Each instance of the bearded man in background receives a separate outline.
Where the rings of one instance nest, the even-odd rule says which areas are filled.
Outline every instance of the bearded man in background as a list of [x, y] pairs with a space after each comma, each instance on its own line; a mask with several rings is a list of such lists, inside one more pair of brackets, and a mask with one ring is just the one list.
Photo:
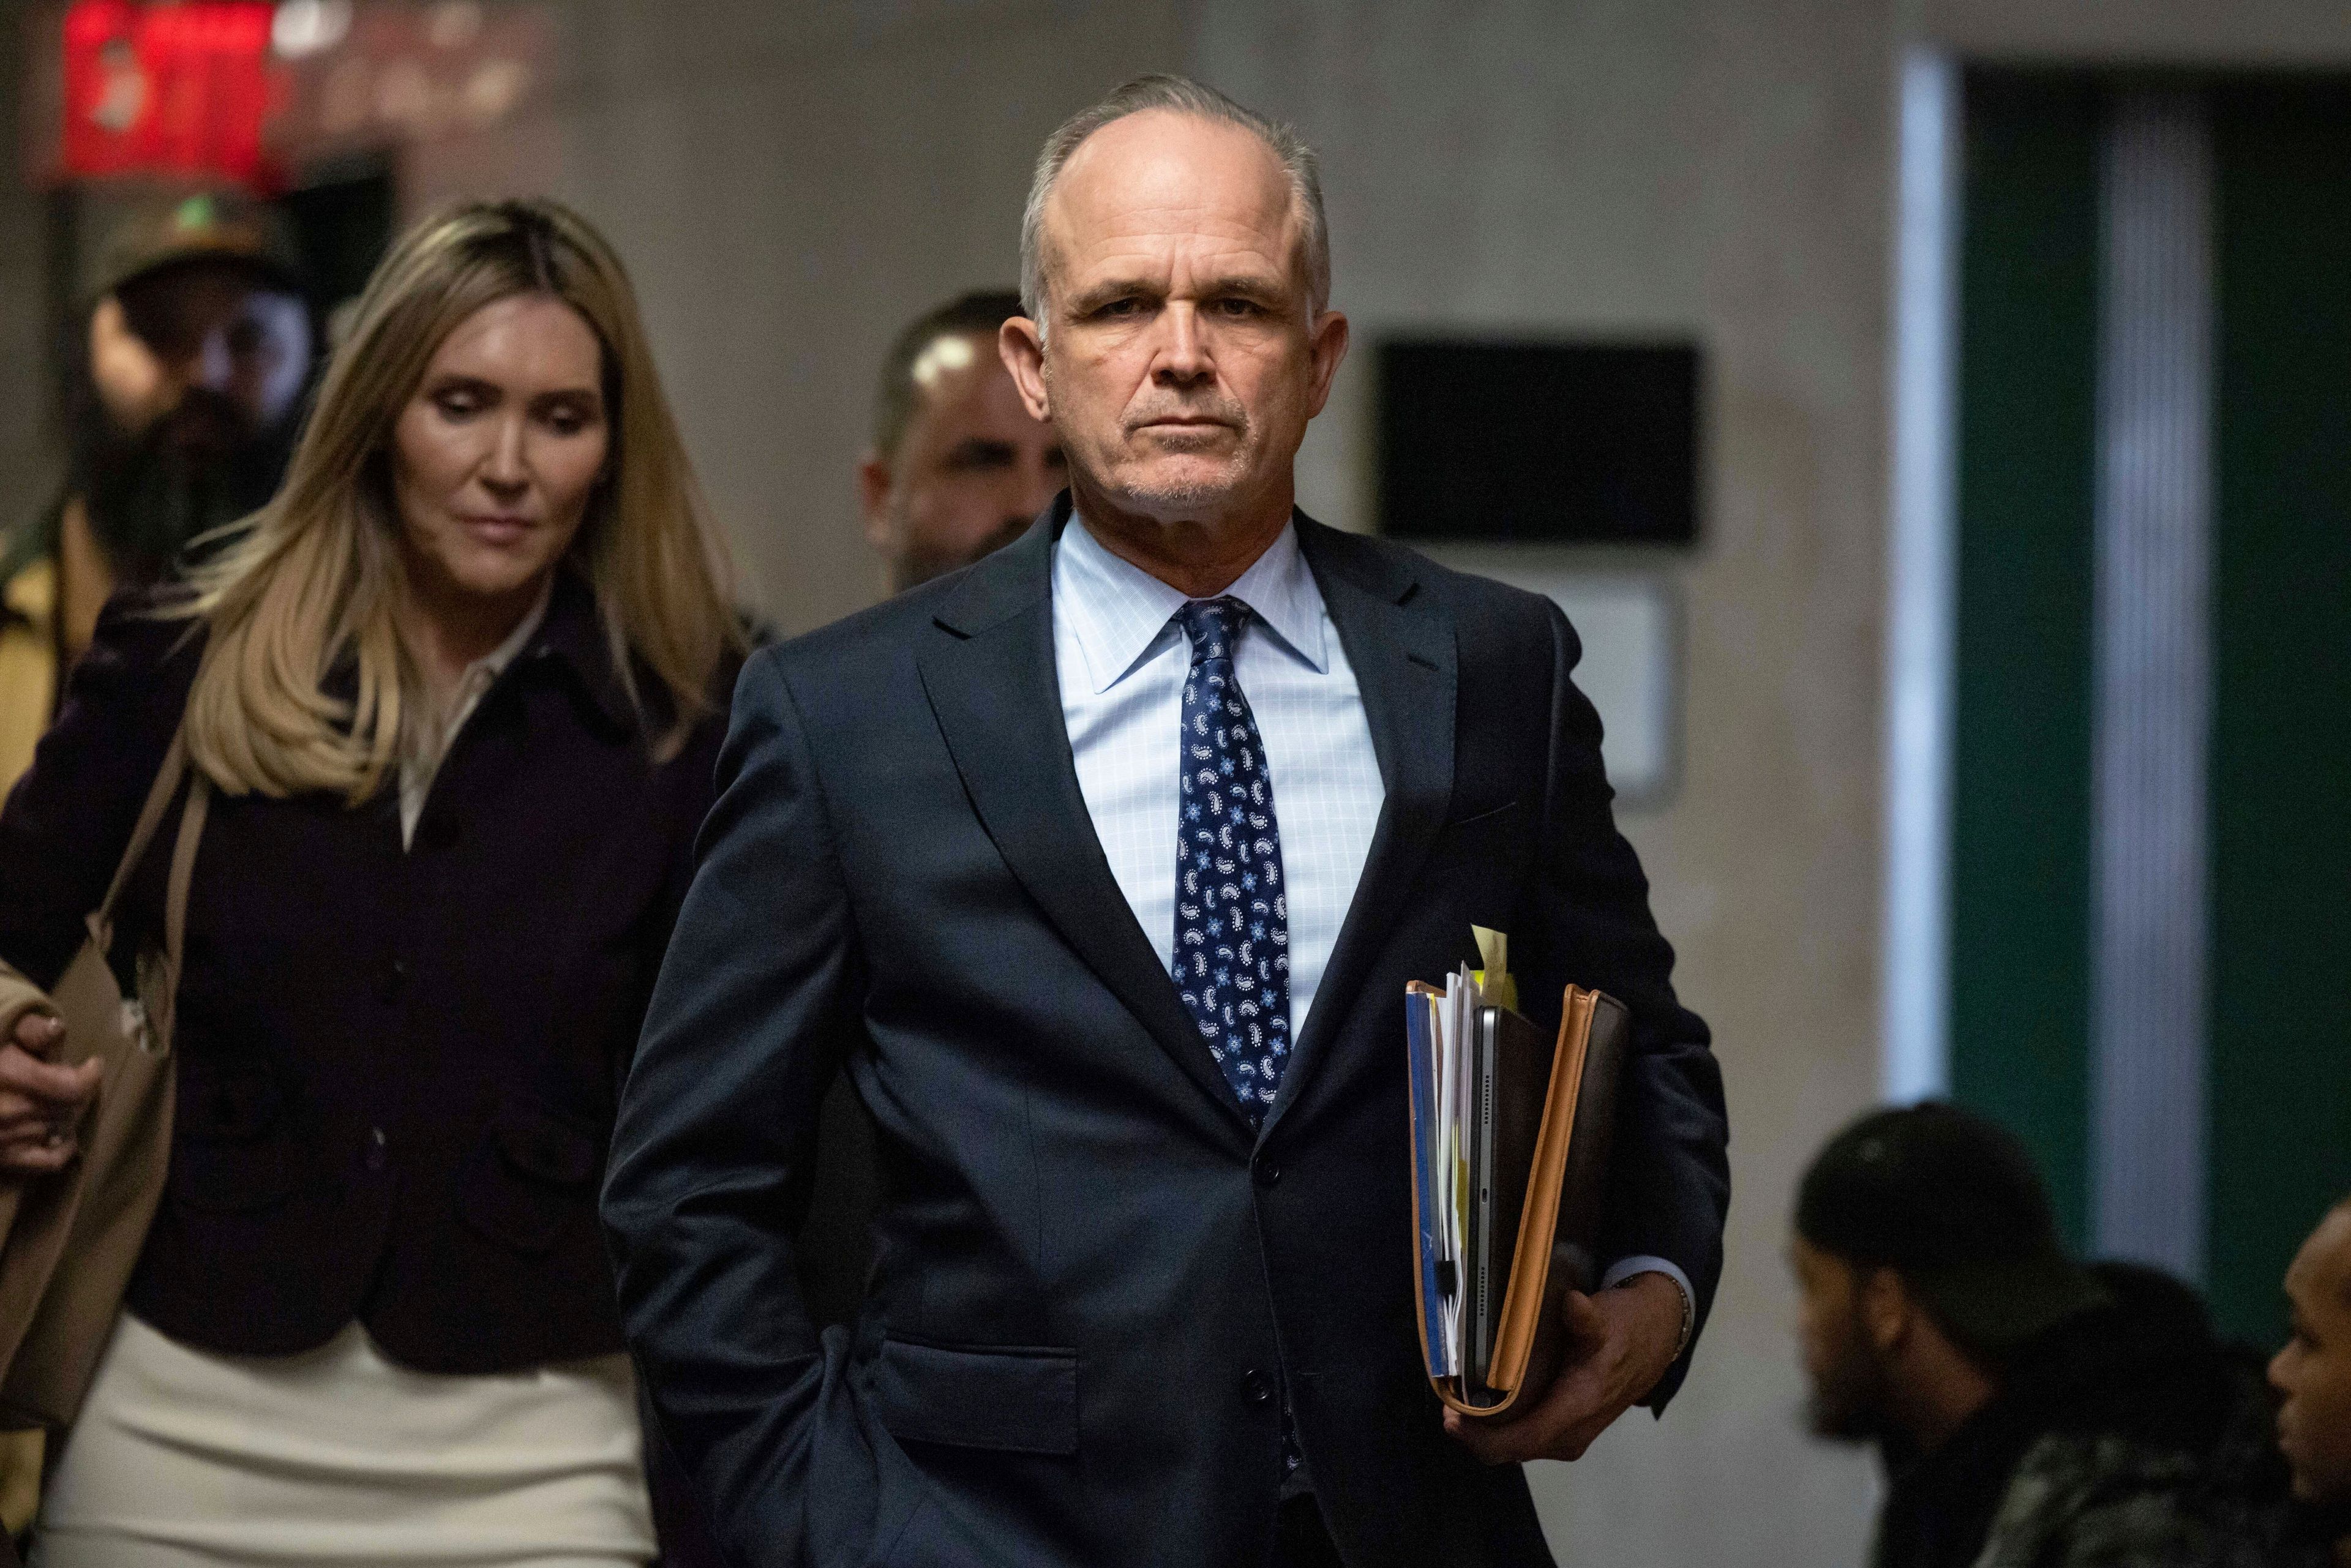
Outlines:
[[117, 588], [151, 583], [169, 573], [192, 540], [256, 508], [272, 495], [283, 473], [316, 360], [317, 331], [289, 233], [276, 214], [231, 194], [204, 193], [142, 205], [129, 213], [108, 237], [82, 296], [89, 304], [67, 397], [68, 459], [64, 486], [39, 515], [0, 538], [0, 793], [15, 783], [51, 719], [64, 677], [87, 643], [101, 606]]

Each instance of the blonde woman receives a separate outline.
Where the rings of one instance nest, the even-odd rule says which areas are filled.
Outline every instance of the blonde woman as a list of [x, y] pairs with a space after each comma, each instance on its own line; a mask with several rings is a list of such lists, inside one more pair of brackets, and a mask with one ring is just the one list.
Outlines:
[[[53, 1470], [34, 1555], [49, 1568], [166, 1568], [252, 1562], [606, 1568], [655, 1558], [638, 1414], [594, 1209], [615, 1098], [688, 873], [740, 643], [719, 559], [620, 263], [585, 222], [552, 203], [464, 205], [412, 231], [381, 267], [328, 373], [283, 489], [176, 599], [110, 605], [34, 765], [0, 819], [0, 962], [34, 985], [51, 985], [75, 948], [176, 732], [216, 793], [195, 864], [177, 1019], [178, 1115], [164, 1195], [87, 1405]], [[60, 1128], [88, 1083], [50, 1063], [60, 1025], [34, 1016], [0, 1051], [0, 1167], [32, 1182], [72, 1155]], [[159, 919], [168, 844], [137, 872], [125, 899], [121, 962]]]

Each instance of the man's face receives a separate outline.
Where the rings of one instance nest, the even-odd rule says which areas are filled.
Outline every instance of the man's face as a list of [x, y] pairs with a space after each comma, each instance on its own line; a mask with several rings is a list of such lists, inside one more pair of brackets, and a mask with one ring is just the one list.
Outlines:
[[269, 286], [259, 275], [237, 265], [195, 261], [135, 280], [99, 302], [89, 328], [92, 378], [107, 413], [124, 434], [138, 438], [162, 424], [172, 444], [192, 453], [224, 453], [275, 429], [290, 415], [310, 371], [313, 347], [308, 309], [298, 297]]
[[190, 540], [264, 504], [278, 486], [314, 356], [309, 317], [304, 303], [241, 265], [208, 261], [184, 264], [133, 280], [98, 302], [89, 323], [89, 371], [94, 398], [77, 411], [73, 442], [79, 494], [91, 527], [119, 581], [145, 581], [164, 570]]
[[2351, 1206], [2334, 1209], [2305, 1242], [2289, 1270], [2283, 1285], [2292, 1309], [2293, 1337], [2269, 1365], [2269, 1379], [2283, 1396], [2277, 1418], [2281, 1448], [2292, 1471], [2294, 1495], [2308, 1502], [2328, 1504], [2351, 1500]]
[[1800, 1291], [1800, 1338], [1810, 1386], [1809, 1418], [1814, 1433], [1826, 1438], [1872, 1440], [1888, 1430], [1886, 1366], [1865, 1329], [1861, 1311], [1861, 1275], [1848, 1261], [1819, 1249], [1799, 1237], [1792, 1243], [1791, 1260]]
[[1300, 216], [1288, 179], [1273, 152], [1241, 127], [1154, 110], [1116, 120], [1082, 142], [1056, 181], [1042, 216], [1045, 335], [1021, 318], [1008, 322], [1001, 340], [1032, 410], [1060, 428], [1082, 508], [1091, 501], [1161, 523], [1209, 523], [1289, 510], [1294, 457], [1309, 421], [1321, 411], [1346, 343], [1346, 321], [1335, 312], [1313, 313], [1301, 259]]
[[871, 454], [860, 469], [866, 537], [887, 564], [893, 591], [901, 591], [978, 559], [1018, 537], [1067, 482], [1061, 441], [1052, 426], [1029, 414], [990, 337], [952, 332], [934, 340], [915, 360], [916, 404], [893, 462]]

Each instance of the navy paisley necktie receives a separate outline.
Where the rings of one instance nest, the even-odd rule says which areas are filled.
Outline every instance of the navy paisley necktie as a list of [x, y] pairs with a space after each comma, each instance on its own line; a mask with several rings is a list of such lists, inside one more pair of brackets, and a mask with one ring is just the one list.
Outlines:
[[1188, 1012], [1253, 1124], [1276, 1099], [1290, 1047], [1289, 940], [1286, 899], [1272, 787], [1261, 739], [1235, 672], [1233, 653], [1249, 609], [1238, 599], [1189, 601], [1176, 615], [1191, 643], [1191, 664], [1183, 695], [1174, 979]]

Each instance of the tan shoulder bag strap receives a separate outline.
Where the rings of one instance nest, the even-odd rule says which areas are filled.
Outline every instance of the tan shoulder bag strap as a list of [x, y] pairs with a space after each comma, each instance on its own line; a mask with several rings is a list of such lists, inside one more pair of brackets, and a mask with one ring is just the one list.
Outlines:
[[100, 905], [86, 917], [88, 932], [102, 951], [111, 947], [111, 917], [120, 895], [146, 851], [187, 769], [187, 751], [184, 736], [176, 730]]
[[185, 933], [187, 905], [195, 860], [212, 794], [210, 779], [201, 769], [194, 771], [175, 845], [167, 883], [164, 929], [166, 970], [155, 995], [162, 1016], [150, 1020], [156, 1050], [168, 1050], [172, 1043]]

